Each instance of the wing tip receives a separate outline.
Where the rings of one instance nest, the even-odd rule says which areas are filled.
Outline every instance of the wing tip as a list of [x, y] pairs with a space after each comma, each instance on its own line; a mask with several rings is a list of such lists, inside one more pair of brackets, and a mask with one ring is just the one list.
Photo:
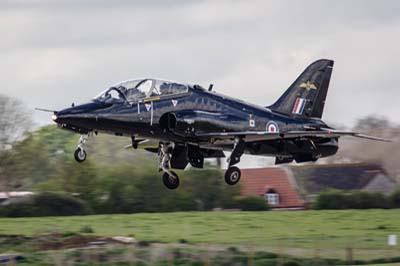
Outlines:
[[396, 141], [389, 139], [387, 139], [379, 137], [372, 136], [364, 134], [359, 133], [355, 133], [353, 136], [355, 137], [367, 139], [377, 141], [385, 142], [389, 143], [393, 143]]

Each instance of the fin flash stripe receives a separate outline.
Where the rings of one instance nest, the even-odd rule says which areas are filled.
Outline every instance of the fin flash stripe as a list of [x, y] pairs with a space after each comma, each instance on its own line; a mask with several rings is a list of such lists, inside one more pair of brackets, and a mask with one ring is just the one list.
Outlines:
[[300, 114], [301, 115], [303, 113], [305, 105], [306, 105], [306, 99], [301, 98], [297, 98], [296, 100], [293, 108], [292, 113], [296, 114]]

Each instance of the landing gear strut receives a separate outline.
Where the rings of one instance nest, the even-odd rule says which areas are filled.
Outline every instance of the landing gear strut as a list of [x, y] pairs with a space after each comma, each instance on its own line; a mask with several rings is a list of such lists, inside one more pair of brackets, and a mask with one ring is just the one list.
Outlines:
[[85, 150], [84, 151], [84, 146], [86, 142], [91, 135], [93, 133], [89, 132], [90, 133], [81, 135], [80, 140], [79, 138], [78, 146], [74, 153], [74, 157], [76, 161], [80, 163], [85, 161], [87, 156], [87, 154]]
[[243, 139], [239, 138], [235, 138], [234, 147], [230, 156], [227, 160], [228, 164], [229, 162], [229, 167], [225, 173], [225, 182], [229, 185], [234, 185], [238, 183], [240, 179], [241, 175], [241, 172], [239, 168], [233, 165], [238, 164], [236, 163], [240, 162], [240, 157], [243, 155], [245, 147], [245, 142]]
[[174, 172], [170, 170], [171, 166], [170, 162], [172, 154], [173, 146], [173, 144], [160, 144], [159, 155], [160, 158], [159, 163], [159, 169], [160, 171], [164, 171], [163, 177], [162, 177], [164, 185], [169, 189], [176, 189], [179, 185], [179, 179], [178, 175]]

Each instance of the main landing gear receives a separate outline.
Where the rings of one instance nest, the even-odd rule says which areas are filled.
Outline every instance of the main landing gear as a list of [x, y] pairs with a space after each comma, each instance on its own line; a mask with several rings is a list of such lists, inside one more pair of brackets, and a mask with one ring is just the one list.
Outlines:
[[[165, 186], [169, 189], [176, 189], [179, 185], [180, 182], [177, 174], [171, 170], [171, 163], [172, 153], [174, 149], [174, 143], [160, 143], [158, 154], [159, 156], [159, 170], [164, 172], [162, 179]], [[228, 185], [234, 185], [238, 183], [241, 176], [241, 172], [239, 168], [233, 165], [239, 163], [240, 159], [244, 152], [245, 146], [244, 140], [240, 138], [236, 138], [234, 142], [234, 147], [230, 156], [227, 161], [229, 163], [229, 167], [225, 173], [224, 177], [225, 181]]]
[[227, 160], [228, 164], [229, 162], [229, 167], [225, 173], [225, 182], [229, 185], [234, 185], [238, 183], [240, 179], [241, 175], [241, 172], [239, 168], [233, 165], [237, 164], [240, 160], [240, 159], [244, 152], [245, 147], [245, 143], [243, 139], [239, 138], [235, 138], [234, 147], [230, 156]]
[[[159, 159], [159, 171], [164, 171], [162, 178], [164, 185], [169, 189], [175, 189], [179, 187], [180, 182], [179, 178], [177, 174], [171, 170], [171, 163], [172, 153], [174, 149], [174, 143], [160, 143], [158, 151]], [[240, 138], [236, 138], [234, 142], [234, 146], [232, 152], [230, 156], [227, 160], [229, 167], [226, 171], [224, 176], [225, 182], [229, 185], [234, 185], [238, 183], [240, 179], [241, 175], [240, 169], [234, 165], [238, 163], [240, 159], [244, 152], [245, 146], [244, 140]], [[86, 141], [92, 136], [92, 132], [81, 135], [79, 141], [78, 146], [74, 154], [75, 160], [80, 163], [84, 162], [87, 158], [87, 154], [84, 148]]]
[[90, 131], [88, 134], [85, 134], [81, 135], [80, 140], [79, 138], [78, 146], [74, 153], [74, 157], [76, 161], [80, 163], [85, 161], [87, 157], [87, 154], [85, 150], [84, 151], [84, 146], [86, 142], [88, 139], [92, 134]]
[[159, 170], [164, 172], [162, 179], [165, 186], [169, 189], [176, 189], [179, 185], [180, 181], [178, 175], [174, 172], [170, 170], [171, 166], [170, 162], [172, 154], [173, 148], [173, 144], [160, 144], [159, 155], [160, 160], [159, 161]]

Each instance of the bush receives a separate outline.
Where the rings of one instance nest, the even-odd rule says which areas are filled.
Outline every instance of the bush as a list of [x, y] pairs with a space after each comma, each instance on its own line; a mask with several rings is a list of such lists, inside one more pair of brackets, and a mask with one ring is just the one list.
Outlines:
[[81, 227], [80, 232], [81, 233], [94, 233], [94, 230], [88, 225], [84, 225], [86, 226]]
[[254, 266], [276, 266], [277, 264], [277, 263], [276, 259], [257, 259], [259, 260], [254, 260], [253, 265]]
[[388, 202], [384, 195], [380, 193], [375, 193], [360, 191], [355, 191], [355, 192], [348, 194], [349, 200], [348, 204], [350, 208], [355, 209], [362, 209], [381, 208], [388, 208], [389, 206]]
[[389, 208], [390, 204], [389, 200], [381, 193], [374, 193], [361, 191], [345, 192], [334, 190], [321, 193], [317, 198], [314, 204], [314, 209], [360, 209], [383, 208]]
[[47, 192], [44, 192], [16, 202], [0, 207], [0, 216], [5, 217], [28, 217], [51, 216], [86, 215], [93, 213], [86, 202], [64, 194], [60, 194]]
[[227, 251], [235, 254], [240, 254], [240, 250], [238, 248], [234, 246], [229, 246], [231, 247], [228, 247]]
[[246, 198], [242, 198], [236, 199], [235, 206], [236, 204], [236, 208], [238, 208], [244, 211], [265, 211], [270, 209], [268, 205], [265, 200], [261, 197], [244, 197]]
[[283, 266], [302, 266], [297, 262], [293, 261], [290, 261], [283, 263]]
[[145, 240], [142, 240], [140, 241], [136, 244], [140, 247], [148, 247], [152, 244], [150, 242]]
[[278, 265], [278, 261], [275, 259], [260, 259], [258, 260], [254, 260], [253, 262], [253, 266], [276, 266]]
[[318, 210], [321, 209], [344, 209], [349, 208], [348, 201], [348, 197], [342, 192], [335, 190], [330, 190], [332, 191], [323, 192], [319, 194], [315, 202], [313, 207]]
[[396, 190], [392, 192], [392, 193], [389, 197], [389, 201], [392, 208], [400, 208], [400, 188], [397, 188]]
[[266, 259], [276, 259], [278, 257], [277, 254], [263, 251], [259, 251], [254, 254], [254, 258], [255, 260]]

